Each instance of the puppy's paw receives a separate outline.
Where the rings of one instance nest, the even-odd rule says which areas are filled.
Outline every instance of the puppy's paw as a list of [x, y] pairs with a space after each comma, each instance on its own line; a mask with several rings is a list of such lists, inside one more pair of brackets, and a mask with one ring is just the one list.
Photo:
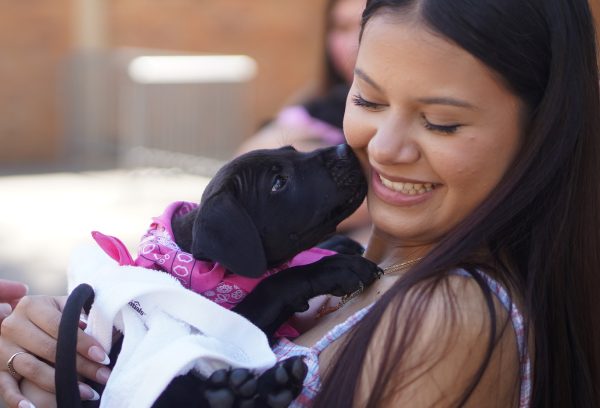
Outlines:
[[301, 392], [304, 380], [306, 376], [308, 368], [300, 356], [289, 358], [280, 362], [262, 374], [258, 380], [258, 398], [256, 407], [283, 408], [287, 407]]
[[232, 408], [236, 407], [243, 408], [251, 408], [256, 406], [255, 401], [257, 397], [258, 382], [255, 374], [248, 369], [240, 368], [234, 369], [224, 369], [214, 372], [206, 381], [206, 388], [203, 393], [206, 400], [211, 408]]
[[336, 282], [336, 287], [330, 293], [337, 296], [347, 295], [351, 293], [369, 286], [383, 275], [383, 270], [375, 263], [363, 257], [354, 255], [339, 255], [340, 259], [340, 265], [344, 266], [340, 273], [344, 275], [343, 280], [341, 276]]
[[299, 394], [308, 369], [301, 357], [293, 357], [278, 363], [258, 377], [251, 371], [243, 368], [233, 369], [224, 369], [214, 372], [206, 381], [206, 386], [203, 395], [210, 408], [286, 408]]
[[369, 285], [382, 276], [384, 272], [377, 264], [361, 256], [362, 257], [356, 258], [356, 263], [350, 268], [352, 272], [356, 274], [359, 280], [365, 285]]

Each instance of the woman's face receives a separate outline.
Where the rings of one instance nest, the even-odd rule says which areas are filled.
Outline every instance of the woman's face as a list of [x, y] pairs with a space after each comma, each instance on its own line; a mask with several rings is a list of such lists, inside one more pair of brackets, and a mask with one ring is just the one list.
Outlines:
[[495, 187], [513, 161], [520, 144], [520, 100], [505, 87], [493, 72], [463, 49], [429, 31], [419, 23], [405, 22], [398, 17], [373, 16], [365, 28], [358, 54], [353, 85], [348, 97], [344, 126], [347, 140], [359, 157], [369, 177], [368, 205], [377, 236], [383, 236], [397, 246], [427, 247], [436, 242], [486, 198]]
[[327, 47], [332, 62], [335, 68], [342, 77], [349, 83], [352, 81], [357, 52], [361, 18], [362, 12], [365, 6], [365, 0], [338, 0], [332, 9], [330, 16], [330, 27], [327, 37]]

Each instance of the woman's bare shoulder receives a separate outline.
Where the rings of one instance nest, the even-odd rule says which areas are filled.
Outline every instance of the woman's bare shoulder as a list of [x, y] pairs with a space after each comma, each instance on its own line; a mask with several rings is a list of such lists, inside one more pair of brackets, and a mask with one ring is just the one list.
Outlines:
[[[475, 279], [459, 275], [450, 275], [437, 285], [426, 282], [411, 289], [402, 302], [393, 302], [387, 309], [376, 330], [376, 334], [368, 351], [360, 388], [360, 395], [368, 395], [373, 386], [377, 374], [384, 370], [390, 370], [390, 379], [386, 386], [388, 406], [408, 405], [412, 407], [428, 406], [451, 406], [459, 402], [486, 360], [490, 344], [495, 345], [486, 368], [479, 383], [464, 406], [511, 406], [515, 400], [519, 372], [518, 355], [515, 338], [506, 309], [492, 296], [493, 309]], [[496, 333], [493, 338], [491, 328], [495, 320]]]

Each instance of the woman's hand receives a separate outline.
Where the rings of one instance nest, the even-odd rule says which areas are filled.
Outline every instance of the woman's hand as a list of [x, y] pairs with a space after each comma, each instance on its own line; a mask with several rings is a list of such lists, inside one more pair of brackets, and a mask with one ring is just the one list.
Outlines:
[[[59, 322], [66, 297], [61, 298], [45, 296], [28, 296], [21, 299], [11, 314], [3, 320], [0, 332], [0, 395], [6, 402], [10, 408], [19, 408], [28, 407], [27, 402], [35, 400], [38, 406], [55, 406], [54, 369], [52, 365], [55, 361]], [[110, 371], [105, 365], [109, 362], [108, 357], [98, 342], [79, 329], [77, 345], [77, 371], [83, 377], [103, 384], [107, 382]], [[82, 383], [79, 386], [82, 399], [94, 399], [94, 393], [90, 387]], [[13, 373], [9, 372], [8, 363], [12, 356]]]
[[0, 324], [12, 311], [12, 310], [21, 298], [27, 294], [28, 288], [25, 284], [18, 282], [8, 280], [0, 279]]

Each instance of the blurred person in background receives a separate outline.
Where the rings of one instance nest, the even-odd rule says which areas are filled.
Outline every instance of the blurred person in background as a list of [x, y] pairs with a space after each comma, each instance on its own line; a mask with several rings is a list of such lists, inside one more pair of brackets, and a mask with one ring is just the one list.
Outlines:
[[[254, 135], [240, 145], [237, 155], [256, 149], [275, 148], [290, 144], [298, 150], [309, 150], [344, 143], [345, 139], [342, 128], [346, 100], [354, 74], [353, 70], [357, 55], [361, 16], [366, 0], [328, 0], [325, 9], [325, 25], [323, 46], [324, 50], [323, 73], [318, 86], [309, 91], [299, 91], [304, 95], [293, 99], [302, 101], [284, 106], [274, 119], [264, 126]], [[370, 219], [364, 203], [353, 215], [340, 224], [338, 232], [349, 236], [362, 244], [366, 243], [370, 227]]]
[[239, 147], [238, 153], [243, 153], [254, 149], [280, 147], [284, 145], [292, 145], [299, 150], [309, 150], [341, 143], [345, 141], [342, 129], [342, 124], [347, 94], [353, 78], [353, 69], [356, 59], [361, 15], [366, 0], [328, 0], [325, 11], [326, 15], [326, 23], [323, 43], [324, 51], [323, 72], [318, 86], [298, 92], [302, 95], [293, 99], [302, 101], [283, 107], [276, 117], [262, 128]]

